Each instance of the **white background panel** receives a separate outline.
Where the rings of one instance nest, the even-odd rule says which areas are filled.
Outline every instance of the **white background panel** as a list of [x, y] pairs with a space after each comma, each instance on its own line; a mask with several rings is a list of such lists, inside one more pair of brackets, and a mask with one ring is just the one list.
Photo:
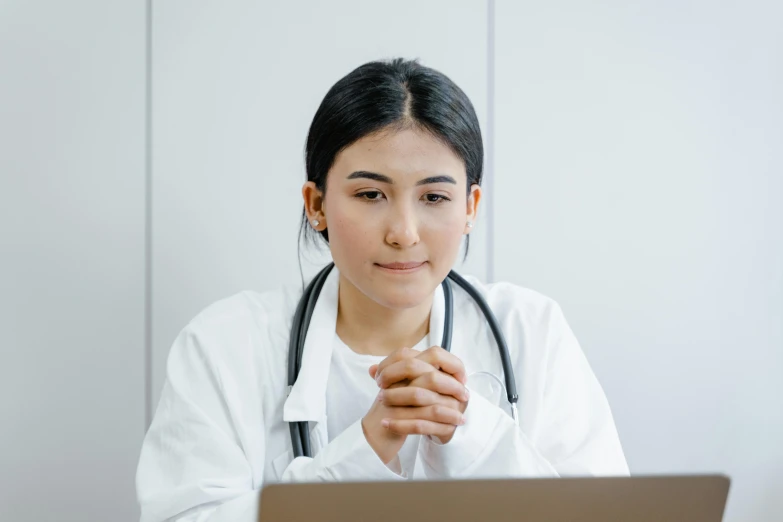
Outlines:
[[[387, 3], [342, 0], [335, 2], [155, 2], [154, 7], [153, 105], [153, 243], [152, 254], [153, 314], [153, 405], [156, 405], [165, 377], [165, 360], [176, 335], [192, 317], [211, 302], [245, 289], [262, 291], [300, 282], [297, 252], [297, 238], [302, 205], [300, 191], [305, 179], [303, 152], [309, 124], [324, 95], [334, 83], [357, 66], [374, 59], [395, 57], [416, 58], [450, 76], [471, 98], [483, 126], [486, 121], [486, 3], [482, 1], [406, 1]], [[472, 236], [470, 259], [460, 270], [484, 277], [486, 270], [485, 228], [481, 220]], [[320, 263], [317, 252], [303, 252], [305, 277], [312, 275]]]
[[0, 413], [0, 520], [19, 522], [59, 521], [138, 520], [139, 512], [135, 499], [134, 476], [144, 430], [144, 226], [145, 12], [143, 3], [87, 1], [62, 2], [40, 1], [0, 2], [0, 334]]
[[724, 471], [733, 477], [727, 521], [783, 520], [783, 379], [783, 242], [783, 177], [783, 56], [782, 7], [771, 0], [746, 2], [666, 1], [585, 3], [567, 0], [524, 2], [498, 0], [496, 8], [496, 140], [495, 273], [498, 280], [508, 280], [539, 290], [560, 302], [609, 397], [633, 473]]

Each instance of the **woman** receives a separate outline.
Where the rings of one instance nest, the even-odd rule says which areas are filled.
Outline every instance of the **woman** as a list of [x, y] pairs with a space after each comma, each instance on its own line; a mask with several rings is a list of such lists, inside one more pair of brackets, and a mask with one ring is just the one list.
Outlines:
[[[507, 340], [519, 394], [519, 424], [511, 416], [502, 381], [503, 369], [493, 335], [475, 302], [460, 288], [454, 289], [454, 325], [451, 353], [438, 347], [443, 332], [444, 294], [440, 285], [456, 261], [463, 237], [470, 233], [481, 201], [482, 139], [474, 109], [465, 94], [444, 75], [415, 62], [399, 60], [364, 64], [333, 85], [316, 113], [307, 138], [303, 228], [327, 241], [336, 266], [325, 281], [309, 326], [299, 378], [289, 391], [286, 380], [289, 335], [301, 288], [258, 294], [247, 291], [208, 307], [181, 332], [171, 349], [163, 394], [142, 449], [136, 481], [143, 520], [254, 520], [260, 488], [267, 483], [285, 481], [402, 480], [416, 478], [623, 475], [629, 473], [607, 401], [558, 305], [538, 293], [506, 283], [486, 284], [467, 278], [492, 307]], [[295, 457], [288, 423], [308, 421], [313, 457]]]

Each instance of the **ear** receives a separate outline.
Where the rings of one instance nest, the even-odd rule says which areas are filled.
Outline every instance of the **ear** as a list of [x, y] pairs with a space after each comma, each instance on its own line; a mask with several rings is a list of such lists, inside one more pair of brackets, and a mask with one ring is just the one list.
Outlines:
[[[475, 226], [478, 213], [479, 204], [482, 197], [482, 190], [478, 184], [472, 184], [467, 200], [465, 234], [469, 234]], [[468, 222], [472, 224], [472, 227], [468, 226]]]
[[308, 181], [302, 186], [302, 194], [304, 202], [305, 211], [308, 221], [314, 230], [321, 232], [326, 229], [327, 225], [324, 210], [324, 198], [323, 192], [319, 190], [314, 182]]

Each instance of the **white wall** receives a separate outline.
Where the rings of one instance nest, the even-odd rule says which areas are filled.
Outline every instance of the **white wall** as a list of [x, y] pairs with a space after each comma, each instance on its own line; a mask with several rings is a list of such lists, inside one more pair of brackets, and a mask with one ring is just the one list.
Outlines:
[[783, 521], [783, 247], [783, 40], [781, 3], [770, 0], [711, 2], [697, 0], [587, 3], [568, 0], [541, 2], [496, 1], [496, 184], [494, 269], [497, 277], [532, 287], [559, 300], [608, 395], [633, 473], [716, 471], [728, 473], [733, 481], [726, 521]]
[[[783, 213], [779, 201], [783, 191], [783, 93], [781, 6], [771, 0], [713, 3], [692, 0], [594, 3], [483, 0], [377, 3], [343, 0], [328, 2], [37, 2], [0, 2], [0, 328], [4, 363], [0, 368], [0, 520], [137, 520], [133, 479], [145, 423], [145, 390], [156, 406], [169, 348], [178, 330], [206, 304], [245, 288], [260, 290], [299, 280], [296, 249], [304, 138], [314, 111], [330, 85], [357, 65], [378, 57], [416, 57], [451, 76], [472, 98], [487, 138], [491, 215], [481, 216], [464, 272], [517, 282], [551, 295], [561, 303], [609, 397], [632, 469], [636, 473], [721, 471], [733, 477], [727, 521], [783, 519], [783, 384]], [[149, 301], [152, 358], [145, 373], [145, 296]], [[151, 249], [145, 250], [145, 203], [151, 206]], [[145, 98], [146, 65], [152, 68], [152, 98]], [[151, 295], [145, 295], [145, 255], [150, 261]], [[152, 31], [152, 61], [146, 62], [146, 30]], [[145, 159], [151, 154], [151, 187], [145, 187]], [[152, 105], [151, 135], [145, 134], [147, 100]], [[304, 263], [308, 275], [318, 263]]]
[[0, 334], [0, 414], [0, 520], [19, 522], [60, 521], [139, 520], [132, 482], [144, 429], [144, 155], [145, 9], [142, 2], [119, 3], [83, 0], [76, 2], [36, 1], [0, 3]]
[[[334, 82], [364, 62], [385, 57], [414, 57], [449, 74], [471, 98], [483, 126], [486, 121], [486, 5], [484, 1], [399, 1], [392, 4], [353, 0], [298, 2], [195, 2], [180, 0], [154, 3], [153, 220], [153, 389], [155, 405], [165, 378], [166, 357], [176, 335], [192, 317], [211, 302], [244, 289], [266, 290], [284, 283], [300, 284], [296, 242], [302, 205], [300, 191], [305, 177], [303, 151], [309, 125], [321, 100]], [[462, 270], [484, 276], [486, 272], [485, 222], [480, 222], [472, 236], [470, 256]], [[303, 263], [306, 277], [314, 273], [318, 263]]]

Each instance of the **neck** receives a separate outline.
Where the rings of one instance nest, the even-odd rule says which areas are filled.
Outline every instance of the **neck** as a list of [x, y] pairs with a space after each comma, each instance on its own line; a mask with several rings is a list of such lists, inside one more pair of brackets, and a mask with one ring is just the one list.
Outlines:
[[401, 310], [391, 309], [383, 306], [366, 296], [340, 274], [340, 277], [336, 333], [345, 344], [358, 353], [383, 356], [387, 356], [399, 348], [415, 346], [429, 331], [429, 321], [432, 304], [432, 297], [415, 307]]

